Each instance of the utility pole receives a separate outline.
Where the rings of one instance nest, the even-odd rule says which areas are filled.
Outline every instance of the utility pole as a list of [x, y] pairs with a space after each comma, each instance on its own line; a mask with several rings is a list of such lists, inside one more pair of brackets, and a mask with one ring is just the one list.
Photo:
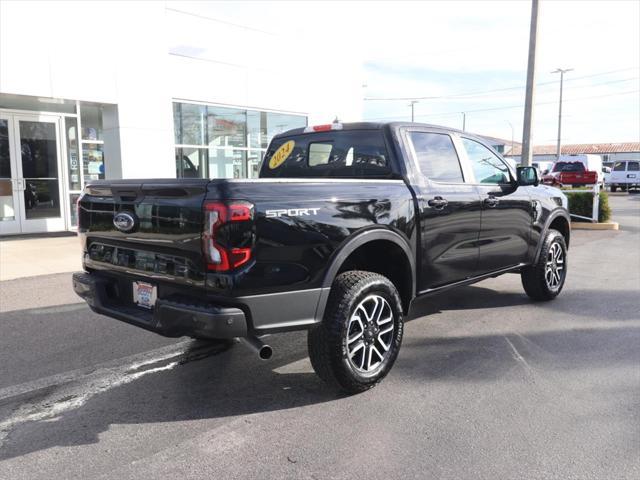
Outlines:
[[532, 0], [531, 9], [530, 32], [528, 62], [525, 105], [523, 128], [523, 135], [521, 159], [521, 166], [531, 166], [532, 154], [531, 135], [533, 119], [533, 108], [535, 93], [535, 75], [536, 53], [536, 45], [538, 25], [538, 12], [539, 0]]
[[463, 132], [466, 131], [466, 112], [461, 112], [463, 117], [463, 123], [462, 128]]
[[573, 70], [572, 68], [568, 69], [563, 69], [559, 68], [554, 71], [550, 73], [560, 73], [560, 92], [559, 103], [558, 126], [557, 147], [556, 156], [556, 160], [559, 160], [561, 155], [561, 135], [562, 113], [563, 89], [563, 80], [564, 74]]
[[419, 102], [416, 100], [411, 100], [409, 105], [411, 108], [411, 122], [414, 122], [414, 105]]

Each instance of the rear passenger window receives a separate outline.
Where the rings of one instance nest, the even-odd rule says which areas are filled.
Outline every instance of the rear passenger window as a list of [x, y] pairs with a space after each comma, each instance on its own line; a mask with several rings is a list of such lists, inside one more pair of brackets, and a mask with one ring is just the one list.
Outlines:
[[507, 165], [498, 157], [494, 154], [486, 147], [480, 143], [467, 138], [462, 138], [462, 142], [466, 151], [475, 175], [477, 182], [485, 184], [504, 184], [509, 183], [511, 177]]
[[633, 161], [629, 161], [627, 165], [627, 171], [639, 171], [640, 169], [640, 162]]
[[442, 182], [463, 183], [463, 177], [459, 160], [450, 136], [446, 134], [419, 132], [413, 131], [408, 134], [413, 147], [420, 170], [426, 177], [433, 181]]

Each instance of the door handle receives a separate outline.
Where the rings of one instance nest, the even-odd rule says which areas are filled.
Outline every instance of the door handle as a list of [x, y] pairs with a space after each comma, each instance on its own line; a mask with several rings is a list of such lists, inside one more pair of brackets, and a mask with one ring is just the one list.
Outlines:
[[484, 202], [488, 207], [493, 208], [497, 206], [499, 202], [500, 201], [496, 198], [492, 196], [485, 198]]
[[439, 196], [438, 196], [434, 198], [427, 201], [428, 205], [438, 210], [440, 210], [444, 208], [448, 203], [448, 201]]

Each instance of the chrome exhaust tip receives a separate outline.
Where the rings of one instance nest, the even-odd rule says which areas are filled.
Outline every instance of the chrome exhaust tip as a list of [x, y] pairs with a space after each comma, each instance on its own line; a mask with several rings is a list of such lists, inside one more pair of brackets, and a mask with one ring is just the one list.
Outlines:
[[260, 359], [265, 361], [271, 359], [273, 355], [273, 351], [272, 347], [268, 345], [263, 342], [257, 337], [240, 337], [240, 340], [243, 344], [256, 353], [257, 353]]

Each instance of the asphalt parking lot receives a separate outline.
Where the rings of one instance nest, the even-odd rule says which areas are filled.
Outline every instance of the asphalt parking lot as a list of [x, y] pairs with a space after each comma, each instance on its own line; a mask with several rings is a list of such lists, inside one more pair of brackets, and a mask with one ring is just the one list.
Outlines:
[[419, 302], [406, 326], [404, 343], [393, 371], [379, 387], [358, 396], [345, 397], [328, 390], [313, 373], [306, 356], [306, 336], [298, 332], [268, 338], [276, 355], [265, 363], [240, 345], [227, 349], [182, 339], [166, 339], [94, 314], [71, 294], [69, 273], [1, 282], [0, 365], [0, 479], [162, 478], [248, 478], [375, 479], [379, 478], [516, 479], [638, 479], [640, 470], [640, 195], [623, 195], [609, 199], [622, 231], [573, 231], [568, 282], [560, 297], [551, 303], [533, 303], [524, 295], [518, 275], [507, 275]]

